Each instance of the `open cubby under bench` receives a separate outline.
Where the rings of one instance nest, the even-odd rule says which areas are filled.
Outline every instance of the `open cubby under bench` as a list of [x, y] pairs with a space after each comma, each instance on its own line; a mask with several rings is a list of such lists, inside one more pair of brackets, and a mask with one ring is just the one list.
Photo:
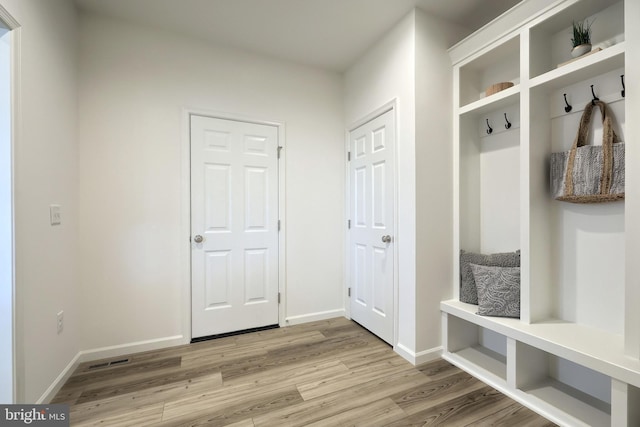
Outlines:
[[624, 354], [624, 337], [583, 325], [554, 319], [528, 324], [518, 319], [483, 316], [477, 315], [477, 306], [454, 300], [441, 302], [443, 321], [443, 358], [525, 405], [530, 407], [553, 421], [564, 425], [605, 426], [614, 425], [611, 420], [612, 406], [627, 413], [630, 405], [640, 404], [640, 361]]

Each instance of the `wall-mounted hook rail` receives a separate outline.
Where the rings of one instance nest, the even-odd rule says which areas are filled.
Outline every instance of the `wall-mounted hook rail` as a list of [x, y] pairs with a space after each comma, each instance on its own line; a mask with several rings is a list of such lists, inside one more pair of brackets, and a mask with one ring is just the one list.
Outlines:
[[507, 117], [507, 115], [508, 114], [504, 113], [504, 117], [506, 122], [505, 127], [505, 129], [510, 129], [512, 127], [512, 123], [510, 123]]
[[566, 105], [564, 108], [565, 112], [568, 113], [572, 110], [572, 106], [568, 103], [567, 99], [567, 95], [565, 92], [564, 97], [564, 101]]
[[492, 129], [489, 123], [489, 121], [490, 120], [486, 119], [487, 127], [486, 133], [488, 134], [492, 134], [493, 130], [493, 127]]
[[624, 97], [625, 97], [625, 91], [626, 91], [624, 78], [624, 74], [620, 76], [621, 78], [622, 88], [623, 88], [621, 92], [621, 96]]
[[601, 100], [595, 95], [593, 85], [591, 85], [591, 91], [593, 98], [591, 102], [592, 102], [592, 105], [595, 105], [595, 102]]

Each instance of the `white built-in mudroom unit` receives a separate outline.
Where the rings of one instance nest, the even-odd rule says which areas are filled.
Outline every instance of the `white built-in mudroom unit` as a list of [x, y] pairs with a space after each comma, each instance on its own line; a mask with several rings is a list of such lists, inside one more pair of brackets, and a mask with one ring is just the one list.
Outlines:
[[[444, 358], [562, 426], [640, 426], [640, 105], [638, 101], [640, 85], [640, 1], [578, 0], [555, 1], [529, 0], [519, 5], [450, 49], [454, 80], [453, 141], [454, 195], [454, 268], [453, 299], [441, 302]], [[626, 200], [608, 203], [578, 204], [554, 200], [550, 193], [550, 154], [570, 150], [585, 106], [597, 98], [607, 103], [619, 139], [626, 143]], [[478, 306], [460, 301], [460, 250], [488, 254], [521, 251], [520, 319], [477, 315]], [[592, 52], [573, 61], [570, 54], [572, 22], [586, 20], [592, 27]], [[602, 122], [599, 112], [594, 112], [590, 144], [602, 142]], [[485, 89], [498, 81], [514, 85], [486, 97]]]

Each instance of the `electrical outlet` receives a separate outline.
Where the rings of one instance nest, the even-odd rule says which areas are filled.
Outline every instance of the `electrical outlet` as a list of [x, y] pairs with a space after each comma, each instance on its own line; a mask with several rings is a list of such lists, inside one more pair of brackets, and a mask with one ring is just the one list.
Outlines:
[[57, 313], [57, 333], [59, 334], [63, 332], [64, 322], [64, 311], [61, 311]]
[[50, 224], [53, 225], [60, 225], [61, 223], [61, 207], [62, 206], [54, 204], [50, 205]]

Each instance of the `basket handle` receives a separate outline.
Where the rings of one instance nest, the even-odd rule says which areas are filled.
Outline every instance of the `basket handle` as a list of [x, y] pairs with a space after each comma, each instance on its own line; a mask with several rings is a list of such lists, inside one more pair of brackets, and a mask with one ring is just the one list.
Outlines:
[[600, 101], [590, 102], [585, 106], [580, 122], [577, 134], [572, 147], [569, 153], [567, 168], [565, 178], [565, 196], [574, 196], [573, 172], [577, 148], [586, 145], [594, 106], [600, 107], [603, 125], [603, 141], [602, 145], [603, 155], [603, 166], [600, 185], [600, 194], [609, 194], [612, 179], [613, 169], [613, 144], [619, 142], [617, 135], [613, 129], [611, 117], [607, 113], [606, 103]]

